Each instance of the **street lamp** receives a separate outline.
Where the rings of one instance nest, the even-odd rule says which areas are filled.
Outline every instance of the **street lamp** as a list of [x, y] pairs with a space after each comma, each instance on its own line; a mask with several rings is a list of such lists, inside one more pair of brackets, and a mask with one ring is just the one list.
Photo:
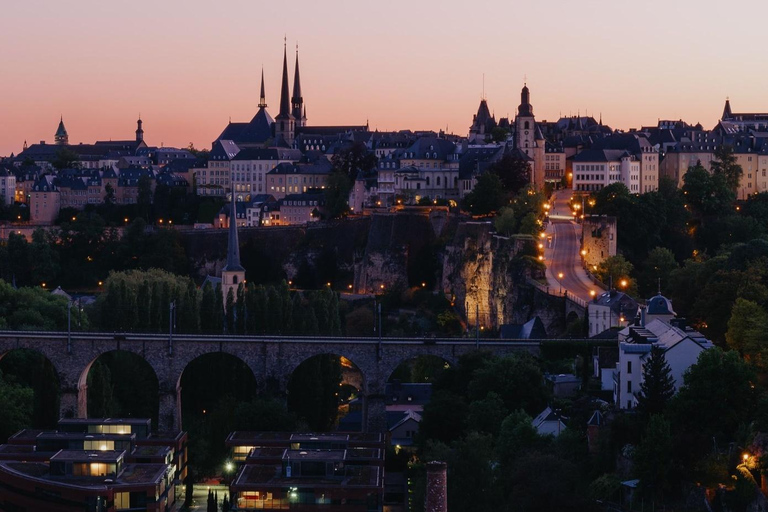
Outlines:
[[626, 288], [628, 284], [628, 281], [626, 279], [622, 279], [620, 282], [620, 286], [623, 288]]
[[562, 294], [563, 293], [562, 280], [564, 276], [563, 272], [559, 272], [558, 274], [558, 278], [560, 285], [560, 294]]

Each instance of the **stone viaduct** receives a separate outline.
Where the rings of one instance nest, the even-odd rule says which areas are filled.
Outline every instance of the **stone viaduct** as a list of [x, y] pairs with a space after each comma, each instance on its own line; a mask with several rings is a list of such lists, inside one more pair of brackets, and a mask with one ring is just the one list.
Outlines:
[[332, 354], [345, 357], [354, 363], [362, 374], [360, 394], [363, 400], [364, 427], [370, 431], [382, 431], [386, 426], [384, 393], [386, 381], [400, 363], [424, 355], [438, 356], [450, 364], [455, 364], [460, 356], [479, 348], [500, 355], [523, 351], [538, 354], [540, 341], [511, 341], [460, 339], [335, 338], [175, 335], [93, 333], [25, 332], [0, 332], [0, 358], [13, 349], [31, 349], [44, 355], [53, 365], [59, 377], [62, 417], [87, 417], [87, 376], [92, 364], [101, 355], [118, 349], [139, 355], [153, 368], [159, 382], [159, 429], [181, 429], [181, 376], [188, 364], [202, 355], [219, 352], [230, 354], [242, 360], [252, 371], [260, 390], [268, 386], [285, 392], [292, 372], [304, 361], [319, 354]]

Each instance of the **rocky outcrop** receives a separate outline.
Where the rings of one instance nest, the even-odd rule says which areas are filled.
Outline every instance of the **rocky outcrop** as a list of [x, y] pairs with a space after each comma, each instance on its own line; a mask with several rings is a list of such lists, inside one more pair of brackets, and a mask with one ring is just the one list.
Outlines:
[[501, 324], [523, 322], [528, 319], [523, 295], [529, 291], [524, 285], [527, 274], [514, 258], [521, 253], [522, 247], [532, 241], [521, 238], [502, 237], [494, 234], [491, 222], [466, 222], [459, 225], [452, 241], [446, 246], [443, 262], [442, 289], [450, 295], [457, 308], [465, 314], [469, 324], [474, 324], [477, 317], [481, 326], [497, 329]]

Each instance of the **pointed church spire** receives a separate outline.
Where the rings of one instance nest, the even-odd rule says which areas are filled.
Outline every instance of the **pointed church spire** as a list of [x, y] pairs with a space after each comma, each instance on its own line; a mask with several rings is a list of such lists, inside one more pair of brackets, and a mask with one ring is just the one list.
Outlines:
[[232, 191], [229, 220], [229, 233], [227, 257], [227, 262], [222, 271], [242, 271], [244, 270], [240, 262], [240, 256], [237, 223], [236, 194]]
[[723, 113], [721, 120], [727, 120], [731, 118], [732, 114], [731, 108], [729, 100], [729, 96], [728, 98], [727, 96]]
[[274, 134], [277, 139], [282, 141], [290, 147], [293, 144], [295, 135], [295, 119], [291, 112], [291, 106], [289, 94], [288, 74], [287, 65], [287, 38], [284, 45], [284, 58], [283, 63], [280, 108], [279, 114], [275, 117]]
[[290, 105], [289, 88], [287, 64], [287, 45], [284, 45], [284, 58], [282, 74], [281, 95], [279, 116], [290, 116]]
[[260, 99], [258, 107], [261, 108], [267, 108], [265, 93], [264, 71], [262, 65], [261, 80]]
[[302, 126], [306, 125], [303, 113], [303, 99], [301, 89], [299, 64], [298, 43], [296, 47], [295, 71], [293, 89], [293, 94], [291, 99], [292, 109], [292, 114], [296, 121], [296, 126]]

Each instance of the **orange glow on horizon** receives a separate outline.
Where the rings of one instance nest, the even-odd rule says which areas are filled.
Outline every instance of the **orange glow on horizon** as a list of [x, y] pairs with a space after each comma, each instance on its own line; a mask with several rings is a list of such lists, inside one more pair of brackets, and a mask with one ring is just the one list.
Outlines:
[[[751, 2], [747, 17], [741, 9], [725, 9], [713, 0], [648, 1], [643, 9], [607, 0], [516, 4], [495, 0], [466, 9], [466, 2], [426, 0], [410, 4], [407, 15], [397, 15], [397, 5], [345, 2], [258, 3], [233, 0], [223, 10], [201, 0], [168, 0], [164, 2], [79, 0], [76, 4], [42, 0], [33, 0], [3, 5], [4, 30], [0, 32], [0, 66], [5, 72], [0, 88], [0, 155], [21, 152], [23, 143], [51, 143], [61, 114], [72, 143], [133, 138], [140, 112], [148, 145], [208, 148], [229, 121], [249, 121], [257, 110], [261, 65], [265, 73], [268, 110], [273, 118], [278, 114], [283, 35], [288, 34], [289, 84], [293, 85], [294, 44], [299, 43], [302, 90], [310, 125], [369, 123], [371, 130], [431, 129], [466, 135], [483, 91], [496, 118], [514, 117], [526, 74], [537, 121], [554, 121], [562, 115], [590, 115], [617, 129], [655, 125], [658, 119], [680, 119], [714, 128], [728, 95], [735, 112], [768, 112], [768, 70], [747, 53], [735, 54], [722, 40], [738, 41], [745, 47], [760, 47], [768, 3]], [[591, 35], [589, 50], [575, 58], [565, 50], [573, 46], [573, 29]], [[636, 49], [638, 61], [648, 61], [646, 69], [627, 66], [625, 35], [644, 44]], [[696, 33], [720, 36], [698, 38], [695, 45], [669, 45], [684, 31], [695, 27]], [[517, 19], [532, 20], [515, 26], [515, 40], [529, 48], [524, 52], [509, 52], [509, 25]]]

